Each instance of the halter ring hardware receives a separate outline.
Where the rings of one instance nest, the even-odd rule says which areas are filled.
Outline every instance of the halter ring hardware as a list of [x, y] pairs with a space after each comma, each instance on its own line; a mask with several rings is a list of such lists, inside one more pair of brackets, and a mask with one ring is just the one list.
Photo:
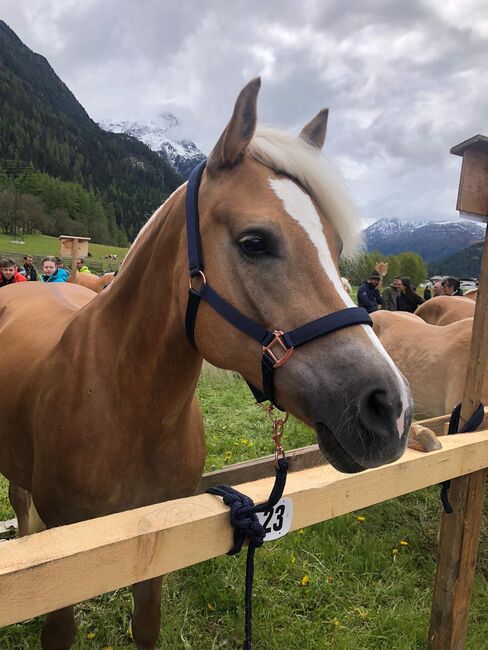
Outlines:
[[200, 276], [201, 279], [203, 284], [207, 284], [206, 275], [200, 270], [195, 273], [195, 274], [190, 276], [189, 281], [189, 286], [190, 290], [198, 291], [195, 289], [193, 289], [192, 283], [193, 279], [199, 276]]
[[[274, 337], [272, 340], [267, 346], [263, 346], [263, 355], [267, 353], [273, 362], [273, 369], [281, 366], [290, 358], [294, 351], [293, 347], [288, 348], [284, 342], [281, 338], [284, 334], [283, 331], [276, 330], [272, 332]], [[276, 344], [279, 344], [281, 350], [284, 351], [284, 355], [280, 357], [276, 356], [272, 349]]]

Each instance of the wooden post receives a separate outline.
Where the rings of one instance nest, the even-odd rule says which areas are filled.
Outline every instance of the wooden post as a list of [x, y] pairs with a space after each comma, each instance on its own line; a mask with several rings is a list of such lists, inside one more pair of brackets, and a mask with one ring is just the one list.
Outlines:
[[[464, 648], [482, 515], [484, 492], [487, 470], [485, 469], [452, 480], [448, 498], [455, 512], [448, 514], [442, 512], [438, 557], [428, 642], [428, 650], [460, 650]], [[475, 310], [471, 346], [460, 418], [460, 428], [468, 420], [480, 404], [481, 391], [488, 362], [488, 229], [487, 225], [479, 282], [478, 298]], [[463, 156], [463, 166], [457, 207], [464, 215], [488, 222], [488, 139], [483, 136], [476, 136], [468, 141], [453, 148], [450, 152]]]
[[76, 262], [77, 257], [84, 257], [88, 252], [88, 243], [91, 238], [61, 235], [59, 237], [61, 246], [60, 247], [60, 255], [63, 256], [71, 255], [71, 271], [68, 282], [76, 282], [76, 275], [77, 271]]

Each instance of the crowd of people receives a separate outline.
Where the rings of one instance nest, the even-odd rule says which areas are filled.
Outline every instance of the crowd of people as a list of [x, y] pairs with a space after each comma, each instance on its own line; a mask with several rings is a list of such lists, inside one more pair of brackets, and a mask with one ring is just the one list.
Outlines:
[[[14, 283], [30, 281], [39, 281], [44, 283], [53, 282], [66, 282], [70, 276], [70, 272], [65, 266], [63, 261], [60, 257], [50, 256], [44, 257], [41, 261], [41, 266], [39, 270], [35, 268], [32, 255], [25, 255], [23, 259], [23, 265], [17, 265], [15, 259], [7, 257], [0, 260], [0, 288]], [[83, 258], [77, 258], [76, 263], [77, 272], [86, 272], [90, 273], [90, 269], [86, 266]]]
[[453, 277], [447, 277], [441, 282], [436, 282], [431, 285], [427, 284], [424, 290], [423, 297], [418, 293], [410, 278], [406, 276], [396, 276], [390, 285], [380, 292], [382, 280], [379, 272], [373, 271], [368, 279], [361, 284], [357, 292], [358, 305], [365, 308], [370, 313], [380, 308], [391, 311], [404, 311], [414, 313], [419, 305], [434, 296], [446, 295], [453, 296], [462, 296], [463, 292], [458, 279]]

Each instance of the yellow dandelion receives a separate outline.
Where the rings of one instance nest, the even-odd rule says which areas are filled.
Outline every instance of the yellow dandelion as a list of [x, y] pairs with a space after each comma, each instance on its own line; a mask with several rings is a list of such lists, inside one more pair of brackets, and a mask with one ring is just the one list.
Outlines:
[[402, 540], [399, 542], [401, 546], [408, 546], [408, 541], [404, 540]]
[[107, 646], [102, 650], [113, 650], [113, 646]]
[[392, 551], [392, 555], [395, 556], [398, 554], [399, 550], [397, 548], [393, 548]]
[[339, 620], [340, 619], [335, 618], [333, 620], [332, 618], [331, 624], [335, 627], [339, 627], [341, 624]]
[[356, 520], [360, 522], [364, 522], [366, 518], [365, 516], [361, 515], [360, 515], [356, 517]]
[[96, 634], [93, 632], [88, 632], [86, 636], [88, 638], [86, 639], [93, 640], [95, 638]]
[[302, 535], [304, 535], [304, 531], [305, 533], [304, 529], [299, 529], [297, 532], [297, 534]]
[[366, 620], [368, 616], [368, 611], [360, 607], [359, 607], [355, 609], [355, 611], [361, 620]]
[[304, 575], [302, 579], [301, 580], [301, 585], [305, 587], [309, 585], [310, 579], [308, 575]]
[[241, 443], [245, 445], [249, 444], [249, 440], [247, 438], [243, 438], [242, 440], [241, 438]]

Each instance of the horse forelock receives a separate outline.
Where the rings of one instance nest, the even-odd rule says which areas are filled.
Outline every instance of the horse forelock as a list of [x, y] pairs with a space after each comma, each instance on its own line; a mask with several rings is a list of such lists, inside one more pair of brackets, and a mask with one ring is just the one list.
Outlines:
[[343, 253], [345, 257], [351, 257], [361, 245], [360, 224], [360, 215], [343, 180], [323, 154], [304, 140], [272, 129], [260, 127], [256, 132], [248, 148], [249, 153], [260, 162], [277, 172], [282, 173], [298, 181], [303, 188], [313, 197], [319, 208], [333, 226], [343, 243]]

